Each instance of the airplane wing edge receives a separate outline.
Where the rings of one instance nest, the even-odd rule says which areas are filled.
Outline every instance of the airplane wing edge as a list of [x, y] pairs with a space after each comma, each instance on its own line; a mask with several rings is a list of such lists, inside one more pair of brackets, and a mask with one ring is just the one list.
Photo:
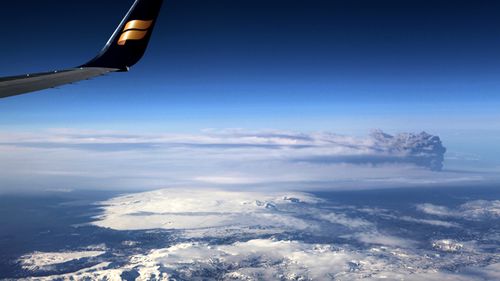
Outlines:
[[58, 71], [30, 74], [19, 76], [0, 78], [0, 98], [5, 98], [50, 88], [54, 88], [62, 85], [74, 83], [79, 81], [86, 80], [107, 74], [113, 72], [119, 71], [119, 69], [90, 67], [88, 68], [76, 68]]

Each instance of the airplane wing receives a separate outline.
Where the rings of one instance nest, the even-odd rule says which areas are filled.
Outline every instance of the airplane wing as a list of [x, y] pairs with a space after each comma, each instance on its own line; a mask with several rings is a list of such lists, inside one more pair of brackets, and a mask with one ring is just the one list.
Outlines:
[[122, 72], [127, 71], [141, 59], [146, 50], [161, 8], [163, 0], [136, 0], [127, 14], [99, 54], [92, 60], [80, 66], [64, 70], [0, 78], [0, 98], [4, 98], [59, 86], [93, 78], [99, 76], [114, 72]]

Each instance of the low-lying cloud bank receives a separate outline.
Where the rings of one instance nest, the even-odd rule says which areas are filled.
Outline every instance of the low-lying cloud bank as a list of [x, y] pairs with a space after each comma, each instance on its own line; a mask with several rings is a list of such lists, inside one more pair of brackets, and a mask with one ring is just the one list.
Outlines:
[[338, 135], [330, 133], [313, 133], [309, 134], [288, 132], [246, 133], [240, 131], [202, 134], [198, 135], [136, 135], [74, 132], [70, 133], [59, 132], [51, 135], [39, 136], [20, 135], [18, 136], [0, 135], [0, 145], [21, 147], [40, 148], [57, 148], [85, 150], [106, 152], [121, 151], [152, 150], [183, 148], [189, 148], [194, 150], [207, 149], [216, 149], [223, 151], [238, 149], [248, 149], [285, 150], [289, 156], [288, 160], [300, 160], [321, 163], [370, 164], [375, 165], [387, 163], [409, 163], [434, 170], [442, 170], [446, 149], [438, 136], [433, 136], [424, 132], [417, 134], [405, 133], [394, 136], [387, 134], [379, 130], [375, 130], [367, 137], [353, 137]]
[[426, 133], [390, 135], [378, 130], [365, 137], [344, 136], [326, 132], [304, 133], [272, 131], [264, 132], [249, 132], [240, 130], [224, 131], [208, 131], [198, 134], [134, 134], [110, 132], [63, 130], [54, 130], [37, 134], [19, 133], [0, 133], [0, 175], [7, 187], [34, 186], [40, 189], [67, 188], [71, 189], [86, 188], [109, 188], [119, 186], [123, 188], [160, 188], [170, 186], [271, 185], [275, 188], [281, 185], [302, 190], [343, 187], [366, 188], [411, 185], [448, 184], [484, 180], [484, 175], [477, 173], [463, 173], [459, 171], [442, 171], [446, 150], [440, 138]]

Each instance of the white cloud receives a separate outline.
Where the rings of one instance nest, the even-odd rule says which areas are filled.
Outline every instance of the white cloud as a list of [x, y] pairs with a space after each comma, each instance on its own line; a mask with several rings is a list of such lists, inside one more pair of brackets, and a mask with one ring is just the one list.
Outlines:
[[439, 220], [422, 219], [418, 219], [406, 216], [403, 216], [398, 218], [403, 221], [404, 221], [430, 225], [436, 226], [440, 226], [444, 227], [451, 228], [455, 227], [456, 228], [461, 226], [457, 223]]
[[422, 212], [427, 214], [432, 215], [443, 217], [452, 217], [465, 219], [470, 220], [479, 220], [493, 218], [500, 218], [500, 200], [494, 200], [490, 201], [486, 200], [477, 200], [475, 201], [471, 201], [461, 205], [454, 209], [452, 209], [442, 206], [434, 205], [429, 203], [421, 204], [417, 205], [417, 209]]
[[368, 244], [371, 244], [388, 246], [400, 248], [409, 248], [415, 245], [416, 242], [410, 240], [389, 235], [385, 235], [377, 232], [368, 232], [364, 233], [359, 233], [352, 236], [361, 242]]
[[423, 204], [416, 205], [418, 210], [427, 214], [438, 216], [445, 216], [443, 217], [449, 216], [453, 216], [454, 214], [451, 210], [446, 207], [442, 206], [438, 206], [433, 204], [427, 203]]
[[343, 214], [335, 213], [326, 213], [322, 214], [319, 214], [318, 217], [323, 220], [329, 221], [331, 223], [338, 224], [346, 226], [350, 228], [354, 228], [373, 227], [373, 224], [363, 219], [357, 218], [352, 218], [347, 216]]
[[[394, 214], [390, 210], [377, 208], [360, 208], [362, 209], [357, 209], [358, 211], [369, 214], [378, 216], [385, 219], [396, 220], [421, 224], [444, 227], [449, 228], [458, 228], [461, 226], [457, 223], [448, 221], [433, 219], [427, 219], [417, 218], [409, 216], [404, 215], [402, 216], [398, 214]], [[434, 208], [437, 206], [430, 204], [419, 204], [416, 208], [424, 212], [438, 212], [439, 214], [443, 213], [443, 210], [439, 208]]]

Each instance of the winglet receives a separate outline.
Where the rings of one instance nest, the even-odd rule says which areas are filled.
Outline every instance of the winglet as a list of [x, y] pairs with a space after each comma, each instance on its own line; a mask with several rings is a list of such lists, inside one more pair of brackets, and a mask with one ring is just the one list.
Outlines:
[[122, 71], [127, 71], [141, 59], [147, 48], [150, 39], [162, 5], [163, 0], [136, 0], [129, 11], [98, 56], [80, 67], [94, 67], [119, 69]]

